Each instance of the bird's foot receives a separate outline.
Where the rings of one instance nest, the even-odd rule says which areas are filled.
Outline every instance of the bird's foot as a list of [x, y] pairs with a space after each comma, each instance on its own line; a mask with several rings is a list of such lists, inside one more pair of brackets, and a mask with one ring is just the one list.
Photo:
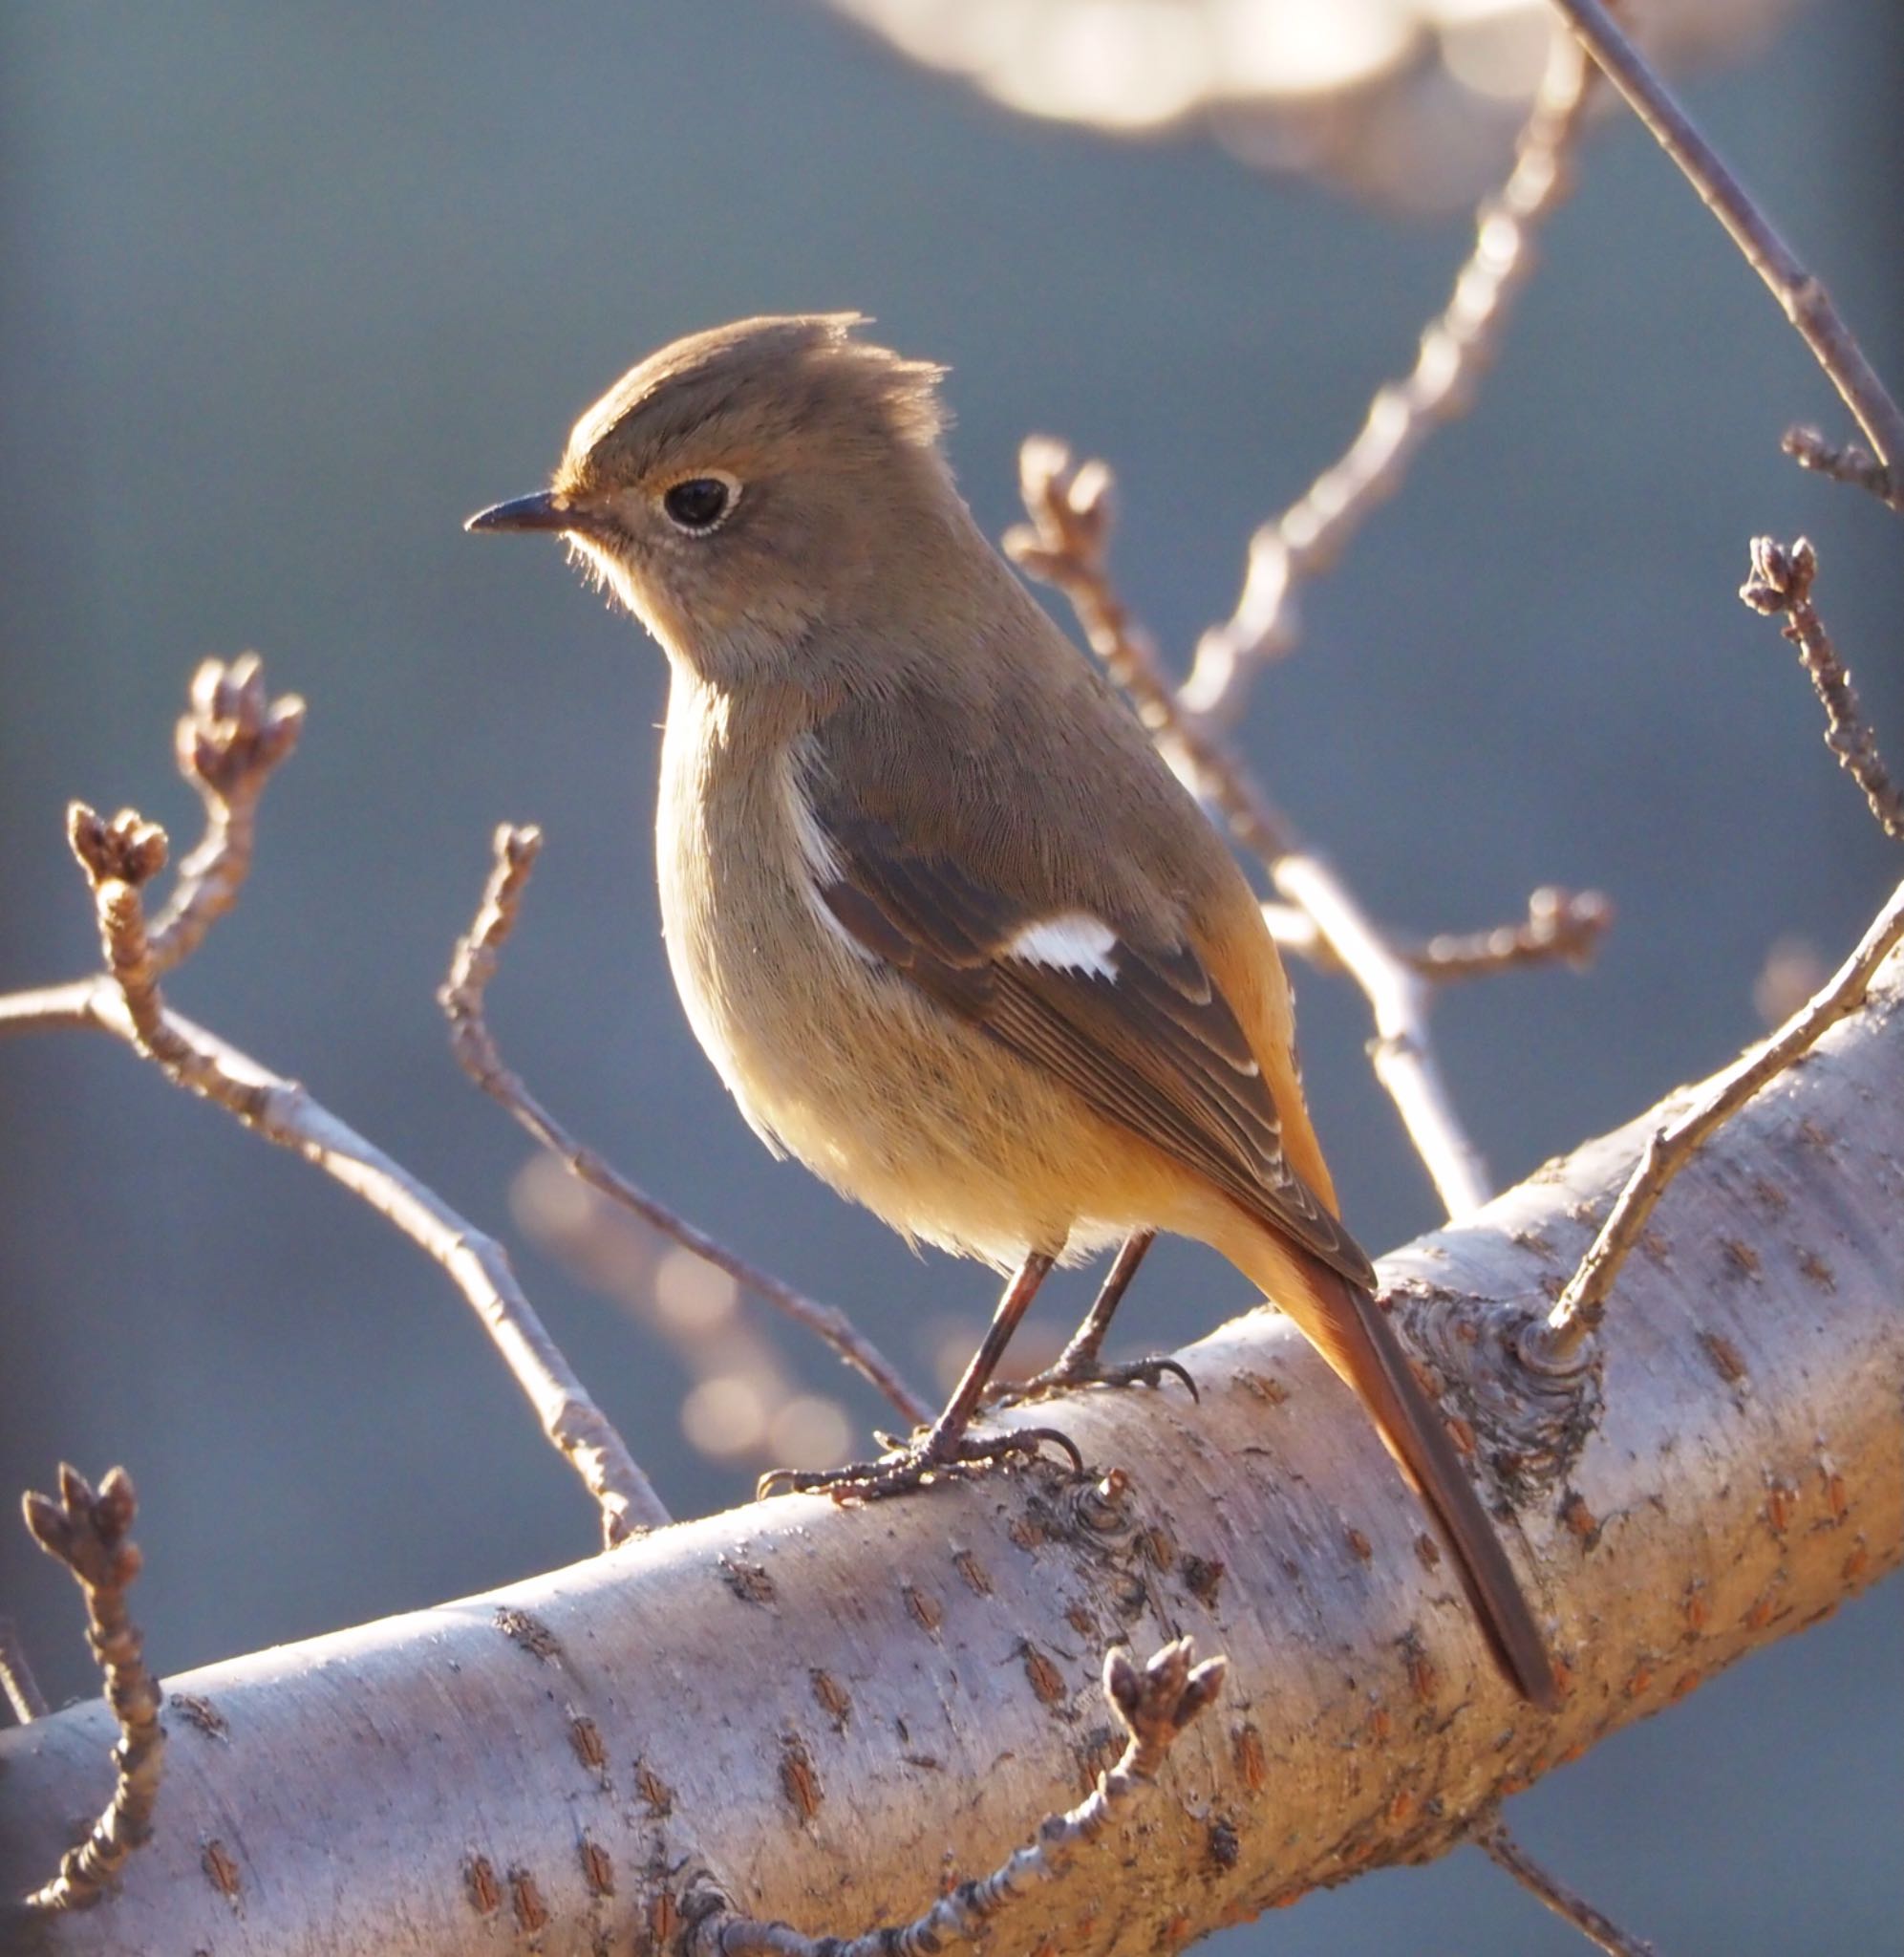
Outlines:
[[988, 1400], [988, 1406], [1007, 1408], [1094, 1386], [1123, 1388], [1141, 1385], [1160, 1389], [1166, 1377], [1175, 1377], [1187, 1389], [1193, 1401], [1200, 1402], [1200, 1394], [1191, 1373], [1177, 1361], [1157, 1354], [1117, 1366], [1102, 1366], [1093, 1355], [1073, 1358], [1068, 1352], [1048, 1367], [1023, 1381], [1005, 1386]]
[[825, 1493], [839, 1503], [874, 1501], [932, 1483], [965, 1478], [988, 1465], [1015, 1458], [1035, 1458], [1047, 1443], [1064, 1452], [1078, 1474], [1085, 1472], [1081, 1453], [1068, 1436], [1055, 1429], [1024, 1428], [981, 1434], [968, 1430], [945, 1437], [931, 1430], [903, 1442], [884, 1433], [876, 1435], [887, 1451], [875, 1461], [816, 1471], [774, 1470], [761, 1476], [757, 1486], [758, 1499], [787, 1493]]

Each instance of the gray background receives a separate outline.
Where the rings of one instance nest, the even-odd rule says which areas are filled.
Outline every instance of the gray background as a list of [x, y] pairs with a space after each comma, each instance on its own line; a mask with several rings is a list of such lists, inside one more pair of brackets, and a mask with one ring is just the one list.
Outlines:
[[[186, 675], [201, 655], [255, 646], [312, 704], [308, 742], [270, 797], [257, 887], [174, 988], [178, 1003], [315, 1090], [478, 1217], [502, 1227], [524, 1146], [454, 1072], [430, 997], [502, 816], [541, 820], [551, 843], [495, 1003], [510, 1054], [580, 1129], [707, 1224], [858, 1315], [922, 1374], [928, 1331], [989, 1303], [988, 1278], [900, 1245], [755, 1144], [691, 1043], [662, 968], [647, 836], [663, 676], [653, 648], [575, 586], [553, 548], [464, 539], [464, 512], [539, 483], [574, 414], [635, 356], [678, 333], [755, 311], [860, 306], [904, 349], [950, 361], [961, 479], [990, 531], [1012, 520], [1015, 444], [1032, 427], [1063, 432], [1123, 471], [1126, 588], [1172, 647], [1229, 603], [1246, 529], [1336, 451], [1444, 291], [1465, 227], [1404, 226], [1306, 185], [1255, 179], [1199, 140], [1130, 147], [1009, 119], [802, 7], [73, 7], [16, 0], [0, 13], [0, 494], [1, 985], [83, 969], [92, 923], [59, 830], [70, 795], [194, 827], [166, 748]], [[1443, 437], [1310, 608], [1301, 656], [1260, 686], [1247, 735], [1275, 791], [1382, 915], [1422, 930], [1497, 920], [1544, 879], [1606, 887], [1621, 921], [1595, 974], [1520, 976], [1447, 998], [1439, 1022], [1460, 1103], [1504, 1180], [1729, 1056], [1756, 1029], [1750, 984], [1774, 938], [1796, 931], [1835, 957], [1897, 871], [1820, 745], [1817, 710], [1776, 634], [1733, 598], [1755, 529], [1819, 539], [1825, 605], [1895, 756], [1904, 759], [1896, 520], [1776, 456], [1786, 419], [1842, 418], [1775, 310], [1652, 146], [1620, 121], [1604, 130], [1478, 415]], [[0, 1489], [45, 1483], [55, 1459], [133, 1468], [145, 1501], [139, 1614], [165, 1670], [499, 1582], [590, 1549], [591, 1518], [441, 1277], [359, 1206], [103, 1042], [71, 1037], [0, 1048]], [[1891, 1943], [1904, 1898], [1898, 1585], [1546, 1781], [1512, 1815], [1528, 1840], [1671, 1953], [1868, 1952]], [[1696, 81], [1690, 94], [1898, 379], [1899, 25], [1883, 0], [1834, 0], [1751, 71]], [[1424, 1872], [1383, 1874], [1215, 1942], [1224, 1951], [1573, 1952], [1572, 1937], [1470, 1852]], [[1377, 1248], [1431, 1223], [1434, 1204], [1360, 1056], [1364, 1009], [1340, 983], [1300, 976], [1309, 1078], [1353, 1222]], [[528, 1247], [532, 1295], [678, 1510], [738, 1498], [752, 1471], [712, 1469], [680, 1438], [678, 1360]], [[0, 1583], [56, 1697], [92, 1691], [69, 1583], [0, 1529]], [[1176, 1252], [1142, 1286], [1129, 1338], [1171, 1342], [1247, 1301], [1226, 1268]], [[828, 1363], [792, 1347], [788, 1364], [832, 1391]]]

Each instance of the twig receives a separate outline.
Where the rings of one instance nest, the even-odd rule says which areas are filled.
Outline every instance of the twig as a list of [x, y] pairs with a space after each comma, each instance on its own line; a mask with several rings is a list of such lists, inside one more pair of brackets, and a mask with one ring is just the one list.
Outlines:
[[89, 1645], [105, 1677], [105, 1697], [121, 1733], [112, 1753], [117, 1777], [112, 1797], [81, 1845], [65, 1852], [55, 1876], [26, 1900], [28, 1908], [51, 1913], [84, 1908], [99, 1900], [134, 1851], [151, 1837], [166, 1738], [160, 1717], [163, 1690], [143, 1664], [141, 1635], [126, 1610], [126, 1591], [140, 1571], [141, 1556], [128, 1535], [138, 1508], [133, 1483], [121, 1468], [109, 1470], [96, 1494], [75, 1470], [60, 1466], [58, 1501], [30, 1491], [22, 1499], [26, 1525], [42, 1549], [69, 1567], [86, 1600]]
[[1292, 851], [1270, 863], [1270, 874], [1279, 890], [1308, 912], [1365, 994], [1373, 1015], [1376, 1035], [1369, 1047], [1372, 1068], [1396, 1106], [1450, 1218], [1482, 1207], [1492, 1194], [1487, 1165], [1459, 1121], [1431, 1043], [1428, 1023], [1433, 986], [1429, 978], [1400, 957], [1327, 861], [1307, 851]]
[[[247, 653], [229, 664], [212, 658], [201, 663], [190, 684], [187, 710], [175, 726], [175, 757], [180, 772], [197, 790], [207, 813], [204, 836], [181, 863], [172, 893], [146, 928], [150, 966], [155, 975], [167, 975], [197, 950], [212, 925], [233, 907], [249, 871], [254, 849], [256, 808], [273, 771], [296, 750], [307, 708], [297, 695], [268, 698], [259, 656]], [[95, 1023], [82, 983], [0, 996], [0, 1035], [82, 1027]]]
[[1586, 1344], [1603, 1319], [1607, 1301], [1624, 1259], [1640, 1237], [1665, 1189], [1709, 1137], [1763, 1087], [1805, 1054], [1829, 1028], [1861, 1006], [1877, 967], [1904, 936], [1904, 884], [1898, 886], [1840, 970], [1774, 1035], [1710, 1080], [1695, 1104], [1656, 1131], [1594, 1240], [1547, 1319], [1527, 1326], [1519, 1343], [1523, 1360], [1539, 1371], [1565, 1374], [1584, 1365]]
[[[1296, 906], [1274, 900], [1266, 900], [1259, 907], [1265, 922], [1281, 953], [1301, 957], [1320, 970], [1338, 973], [1344, 969], [1313, 919]], [[5, 1031], [4, 1022], [0, 1022], [0, 1033]]]
[[159, 974], [168, 973], [195, 951], [213, 923], [231, 908], [249, 871], [254, 846], [256, 806], [272, 771], [293, 752], [303, 725], [306, 704], [296, 696], [268, 699], [260, 659], [248, 653], [227, 666], [215, 658], [204, 661], [192, 678], [188, 709], [176, 725], [175, 753], [180, 772], [198, 791], [206, 810], [206, 831], [201, 843], [182, 861], [173, 893], [148, 929], [151, 959]]
[[1193, 1666], [1193, 1644], [1187, 1637], [1165, 1646], [1142, 1668], [1121, 1648], [1107, 1654], [1103, 1675], [1105, 1695], [1129, 1739], [1117, 1764], [1100, 1775], [1093, 1793], [1077, 1809], [1045, 1817], [1033, 1843], [1019, 1849], [992, 1875], [961, 1884], [922, 1916], [904, 1925], [876, 1929], [846, 1939], [809, 1937], [783, 1923], [764, 1923], [730, 1914], [724, 1900], [710, 1892], [689, 1902], [689, 1913], [698, 1915], [685, 1941], [689, 1957], [922, 1957], [984, 1937], [997, 1950], [1030, 1947], [1023, 1937], [1007, 1936], [1012, 1905], [1064, 1879], [1079, 1867], [1080, 1855], [1102, 1835], [1115, 1814], [1147, 1793], [1177, 1736], [1206, 1710], [1221, 1688], [1228, 1662], [1220, 1656]]
[[1803, 537], [1788, 548], [1764, 536], [1751, 543], [1752, 573], [1739, 593], [1746, 605], [1767, 616], [1786, 615], [1783, 635], [1796, 647], [1827, 718], [1826, 742], [1863, 793], [1874, 818], [1893, 839], [1904, 840], [1904, 793], [1890, 777], [1851, 679], [1809, 597], [1817, 563], [1812, 546]]
[[1571, 1924], [1609, 1957], [1655, 1957], [1654, 1946], [1623, 1930], [1601, 1911], [1537, 1863], [1505, 1827], [1498, 1822], [1474, 1836], [1475, 1844], [1558, 1916]]
[[1689, 117], [1600, 0], [1552, 0], [1562, 15], [1725, 229], [1775, 297], [1858, 422], [1886, 475], [1886, 502], [1904, 510], [1904, 417], [1836, 311], [1822, 283], [1807, 269], [1692, 122]]
[[16, 1625], [11, 1617], [0, 1615], [0, 1688], [16, 1720], [23, 1725], [47, 1715], [50, 1708], [37, 1683]]
[[1292, 651], [1299, 633], [1298, 590], [1303, 580], [1327, 571], [1369, 514], [1397, 491], [1411, 461], [1436, 425], [1455, 419], [1470, 408], [1477, 379], [1498, 352], [1514, 300], [1536, 265], [1536, 233], [1572, 188], [1572, 153], [1585, 118], [1594, 70], [1571, 35], [1555, 33], [1542, 83], [1518, 140], [1510, 176], [1476, 209], [1476, 244], [1457, 275], [1447, 306], [1423, 332], [1413, 372], [1380, 388], [1352, 444], [1280, 517], [1261, 527], [1251, 539], [1243, 586], [1232, 616], [1204, 633], [1180, 695], [1185, 710], [1233, 725], [1253, 671]]
[[530, 1307], [499, 1243], [479, 1232], [426, 1186], [309, 1096], [301, 1085], [280, 1078], [165, 1006], [151, 955], [139, 888], [162, 867], [167, 848], [163, 832], [128, 810], [108, 824], [84, 806], [75, 806], [69, 823], [73, 845], [92, 883], [111, 983], [96, 978], [0, 1001], [0, 1026], [90, 1025], [126, 1040], [176, 1083], [216, 1103], [264, 1137], [295, 1152], [362, 1197], [445, 1269], [472, 1305], [551, 1440], [597, 1500], [610, 1544], [668, 1520], [667, 1511], [610, 1423], [594, 1404]]
[[1544, 886], [1530, 894], [1525, 922], [1473, 934], [1439, 934], [1405, 955], [1416, 970], [1441, 983], [1450, 983], [1530, 964], [1563, 962], [1579, 970], [1592, 961], [1614, 920], [1614, 905], [1599, 892], [1573, 892]]
[[1263, 859], [1280, 894], [1312, 919], [1332, 952], [1353, 975], [1370, 1001], [1377, 1026], [1372, 1061], [1451, 1216], [1481, 1206], [1490, 1194], [1485, 1164], [1460, 1126], [1426, 1035], [1430, 982], [1395, 951], [1330, 866], [1300, 844], [1292, 826], [1218, 735], [1181, 707], [1149, 637], [1130, 617], [1109, 578], [1105, 555], [1111, 518], [1111, 471], [1101, 462], [1075, 467], [1062, 443], [1034, 437], [1021, 449], [1021, 487], [1032, 523], [1008, 532], [1004, 548], [1025, 570], [1064, 591], [1093, 649], [1130, 696], [1166, 757], [1192, 790], [1219, 807], [1238, 840]]
[[1788, 429], [1780, 442], [1784, 452], [1803, 467], [1864, 489], [1886, 503], [1893, 501], [1892, 475], [1876, 458], [1857, 443], [1833, 443], [1812, 427], [1800, 425]]
[[[1778, 1032], [1714, 1079], [1697, 1104], [1657, 1132], [1547, 1322], [1528, 1327], [1520, 1342], [1524, 1359], [1540, 1370], [1566, 1372], [1582, 1364], [1585, 1344], [1600, 1323], [1617, 1273], [1669, 1183], [1707, 1138], [1762, 1087], [1809, 1048], [1826, 1030], [1862, 1004], [1872, 974], [1904, 934], [1904, 885], [1899, 886], [1845, 964]], [[1893, 836], [1904, 836], [1904, 806], [1879, 758], [1847, 675], [1808, 600], [1816, 556], [1804, 539], [1787, 549], [1762, 537], [1752, 544], [1753, 575], [1742, 589], [1744, 601], [1768, 615], [1788, 614], [1785, 634], [1796, 644], [1827, 711], [1829, 743], [1866, 796], [1875, 818]]]
[[98, 1023], [94, 1000], [103, 981], [90, 978], [0, 995], [0, 1037], [95, 1028]]
[[540, 1103], [503, 1060], [486, 1022], [483, 998], [514, 924], [543, 837], [534, 827], [502, 825], [494, 835], [494, 862], [470, 930], [457, 942], [448, 977], [438, 999], [450, 1023], [452, 1048], [467, 1075], [585, 1183], [615, 1201], [830, 1345], [844, 1363], [861, 1372], [911, 1426], [931, 1419], [931, 1409], [909, 1390], [894, 1366], [840, 1309], [821, 1303], [728, 1249], [621, 1175], [596, 1151], [576, 1140]]

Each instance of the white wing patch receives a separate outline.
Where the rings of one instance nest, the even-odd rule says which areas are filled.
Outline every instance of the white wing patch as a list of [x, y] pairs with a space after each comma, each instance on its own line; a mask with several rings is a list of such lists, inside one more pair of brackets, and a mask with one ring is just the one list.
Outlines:
[[840, 880], [845, 871], [839, 852], [820, 824], [806, 785], [810, 770], [815, 766], [815, 742], [810, 735], [798, 738], [787, 749], [781, 785], [789, 826], [799, 860], [798, 878], [807, 905], [828, 936], [848, 950], [860, 963], [874, 964], [880, 962], [870, 951], [848, 932], [821, 895], [823, 888]]
[[1079, 911], [1042, 919], [1021, 929], [1005, 946], [1005, 955], [1027, 962], [1112, 980], [1117, 978], [1118, 935], [1099, 918]]
[[814, 743], [809, 734], [793, 740], [785, 751], [781, 786], [793, 840], [806, 876], [812, 883], [822, 885], [837, 880], [844, 871], [839, 852], [819, 823], [806, 784], [814, 763]]

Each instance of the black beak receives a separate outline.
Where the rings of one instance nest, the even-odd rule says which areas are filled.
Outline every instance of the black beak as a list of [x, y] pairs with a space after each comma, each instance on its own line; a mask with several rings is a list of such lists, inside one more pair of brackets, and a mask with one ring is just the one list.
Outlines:
[[544, 531], [587, 530], [589, 527], [586, 513], [571, 507], [568, 499], [553, 491], [544, 491], [497, 504], [467, 518], [463, 527], [470, 532], [518, 530], [540, 530]]

